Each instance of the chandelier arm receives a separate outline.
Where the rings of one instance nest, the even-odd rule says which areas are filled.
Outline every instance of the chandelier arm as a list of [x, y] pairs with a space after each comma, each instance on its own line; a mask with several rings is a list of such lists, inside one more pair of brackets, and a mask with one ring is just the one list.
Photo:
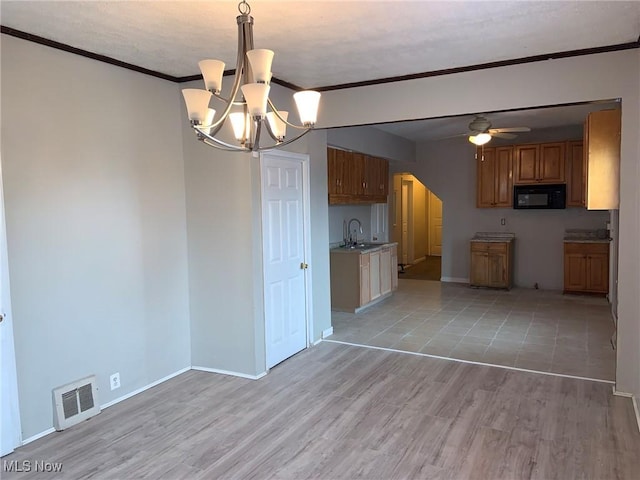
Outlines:
[[263, 121], [262, 120], [258, 120], [254, 122], [256, 130], [255, 131], [255, 135], [254, 140], [252, 144], [251, 150], [254, 151], [260, 151], [260, 138]]
[[262, 151], [272, 149], [277, 147], [278, 148], [285, 146], [292, 143], [296, 141], [311, 131], [313, 129], [307, 129], [294, 138], [281, 142], [276, 145], [271, 146], [267, 147], [263, 147], [259, 149], [254, 149], [254, 151]]
[[274, 134], [270, 124], [269, 121], [266, 121], [265, 124], [266, 129], [270, 137], [279, 144], [280, 142], [280, 140]]
[[301, 126], [293, 124], [289, 122], [280, 115], [279, 111], [278, 111], [273, 103], [269, 97], [268, 102], [268, 103], [272, 110], [278, 118], [282, 121], [287, 125], [297, 129], [303, 130], [307, 130], [311, 128], [307, 126]]
[[238, 152], [236, 151], [251, 151], [248, 148], [230, 144], [216, 138], [204, 132], [198, 131], [198, 139], [202, 141], [208, 145], [222, 150]]

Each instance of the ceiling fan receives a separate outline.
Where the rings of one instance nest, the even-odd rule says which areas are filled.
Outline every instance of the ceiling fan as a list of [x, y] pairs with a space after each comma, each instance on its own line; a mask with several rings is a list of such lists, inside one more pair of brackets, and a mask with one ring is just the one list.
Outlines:
[[491, 122], [485, 117], [477, 114], [469, 125], [469, 131], [467, 135], [470, 142], [476, 145], [483, 145], [490, 141], [492, 137], [508, 139], [517, 138], [514, 133], [531, 131], [530, 127], [518, 127], [492, 128]]

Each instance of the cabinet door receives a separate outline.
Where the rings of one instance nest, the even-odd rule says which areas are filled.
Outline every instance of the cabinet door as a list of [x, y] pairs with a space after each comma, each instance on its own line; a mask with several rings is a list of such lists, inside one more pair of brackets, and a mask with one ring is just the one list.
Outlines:
[[556, 143], [548, 143], [540, 144], [537, 181], [543, 183], [565, 183], [565, 142], [558, 142]]
[[398, 263], [397, 246], [391, 246], [391, 258], [390, 262], [391, 276], [391, 289], [395, 291], [398, 287]]
[[368, 196], [373, 196], [381, 194], [380, 193], [379, 185], [380, 187], [380, 159], [369, 156], [365, 156], [364, 171], [364, 194]]
[[585, 126], [585, 142], [584, 146], [586, 158], [586, 209], [605, 210], [619, 209], [619, 186], [621, 123], [621, 110], [603, 110], [589, 113]]
[[513, 184], [529, 184], [536, 183], [538, 176], [537, 167], [539, 155], [539, 144], [534, 144], [532, 145], [524, 145], [516, 146], [514, 150], [514, 173]]
[[585, 198], [584, 194], [585, 188], [583, 142], [567, 142], [566, 161], [567, 199], [567, 206], [573, 206], [580, 207], [585, 205]]
[[506, 254], [498, 253], [489, 253], [487, 261], [488, 263], [488, 285], [492, 287], [507, 287], [506, 268]]
[[391, 292], [392, 288], [391, 283], [391, 252], [389, 248], [383, 248], [380, 252], [380, 284], [381, 296]]
[[389, 164], [388, 160], [384, 159], [379, 159], [378, 170], [378, 194], [384, 197], [387, 197], [389, 193]]
[[381, 293], [380, 270], [380, 251], [375, 252], [371, 252], [369, 255], [370, 261], [370, 286], [371, 300], [375, 300], [376, 298], [380, 297]]
[[345, 169], [344, 155], [338, 150], [330, 148], [327, 149], [328, 175], [328, 194], [341, 194], [343, 190], [344, 167]]
[[586, 257], [584, 253], [576, 252], [567, 253], [565, 246], [564, 265], [564, 291], [584, 291], [586, 288], [587, 269], [586, 264]]
[[608, 255], [601, 253], [588, 253], [586, 263], [587, 267], [586, 272], [586, 289], [591, 292], [608, 293], [609, 281], [608, 277], [609, 263]]
[[495, 151], [494, 178], [494, 207], [513, 207], [513, 193], [512, 170], [513, 147], [497, 147]]
[[489, 270], [489, 263], [488, 252], [484, 251], [477, 251], [471, 250], [470, 284], [476, 286], [485, 286], [489, 285], [489, 278], [488, 274]]
[[482, 152], [477, 155], [476, 164], [477, 168], [476, 172], [477, 186], [477, 208], [490, 208], [494, 206], [495, 189], [494, 185], [495, 181], [495, 148], [484, 148]]
[[371, 301], [370, 280], [370, 254], [360, 254], [360, 306], [364, 305]]
[[366, 180], [365, 175], [365, 155], [360, 153], [352, 152], [351, 155], [351, 161], [349, 167], [350, 177], [349, 181], [350, 187], [348, 194], [363, 196], [365, 193]]

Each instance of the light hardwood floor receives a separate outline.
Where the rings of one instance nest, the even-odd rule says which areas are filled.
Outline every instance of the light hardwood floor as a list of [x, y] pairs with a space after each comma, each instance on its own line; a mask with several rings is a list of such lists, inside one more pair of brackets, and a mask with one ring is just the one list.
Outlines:
[[613, 397], [610, 384], [546, 375], [333, 343], [323, 342], [276, 366], [265, 378], [255, 381], [192, 370], [109, 408], [90, 420], [22, 447], [2, 460], [63, 462], [63, 474], [3, 473], [1, 478], [190, 479], [249, 478], [253, 479], [354, 478], [379, 479], [408, 478], [467, 479], [634, 479], [640, 471], [640, 439], [630, 398]]

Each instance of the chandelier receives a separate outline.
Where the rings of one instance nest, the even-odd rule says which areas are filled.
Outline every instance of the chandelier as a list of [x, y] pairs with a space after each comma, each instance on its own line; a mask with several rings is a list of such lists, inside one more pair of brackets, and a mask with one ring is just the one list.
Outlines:
[[[256, 152], [286, 145], [295, 141], [310, 131], [316, 123], [320, 93], [313, 91], [299, 91], [293, 95], [299, 114], [301, 126], [288, 122], [288, 111], [277, 110], [269, 98], [270, 84], [272, 76], [271, 68], [274, 52], [266, 49], [254, 49], [253, 34], [253, 17], [249, 15], [252, 7], [244, 0], [238, 4], [238, 43], [237, 60], [233, 84], [228, 97], [222, 94], [222, 80], [225, 64], [218, 60], [203, 60], [198, 63], [207, 89], [182, 89], [190, 123], [198, 138], [206, 144], [227, 151]], [[231, 124], [237, 144], [230, 143], [217, 137], [225, 123]], [[302, 130], [298, 135], [285, 141], [286, 126]], [[216, 110], [209, 106], [212, 98], [222, 105], [220, 114], [216, 119]], [[264, 129], [270, 138], [266, 144], [261, 144]]]

